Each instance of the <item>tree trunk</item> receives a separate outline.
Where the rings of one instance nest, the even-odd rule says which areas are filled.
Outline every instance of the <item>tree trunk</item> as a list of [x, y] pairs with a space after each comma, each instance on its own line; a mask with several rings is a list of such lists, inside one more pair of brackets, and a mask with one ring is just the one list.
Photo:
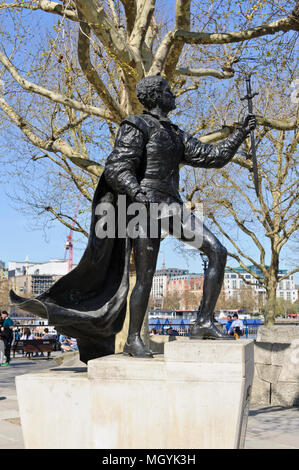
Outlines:
[[127, 299], [127, 306], [126, 315], [122, 330], [116, 335], [115, 342], [115, 354], [123, 352], [124, 346], [128, 335], [130, 316], [129, 305], [129, 301], [131, 294], [136, 282], [136, 273], [134, 261], [133, 256], [131, 253], [130, 264], [129, 285], [129, 289]]
[[272, 326], [275, 324], [276, 308], [276, 294], [277, 282], [272, 282], [268, 283], [270, 284], [266, 287], [267, 295], [267, 309], [265, 313], [265, 325], [268, 326]]

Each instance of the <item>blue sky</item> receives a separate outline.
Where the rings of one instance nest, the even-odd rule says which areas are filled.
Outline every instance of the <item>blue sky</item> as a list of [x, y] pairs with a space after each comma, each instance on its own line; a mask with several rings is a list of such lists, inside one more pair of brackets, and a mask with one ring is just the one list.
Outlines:
[[7, 262], [13, 260], [23, 261], [28, 254], [30, 260], [35, 261], [44, 261], [50, 258], [64, 258], [64, 245], [69, 231], [64, 227], [57, 223], [53, 229], [47, 231], [46, 235], [40, 230], [33, 231], [29, 229], [29, 218], [18, 211], [13, 207], [10, 199], [6, 192], [11, 190], [9, 183], [2, 183], [0, 186], [0, 218], [1, 222], [0, 243], [0, 260]]

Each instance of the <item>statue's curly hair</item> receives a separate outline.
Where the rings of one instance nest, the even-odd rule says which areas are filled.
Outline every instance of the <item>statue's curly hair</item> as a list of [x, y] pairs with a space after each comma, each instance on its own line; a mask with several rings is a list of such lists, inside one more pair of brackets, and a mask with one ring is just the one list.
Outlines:
[[138, 82], [136, 86], [136, 90], [137, 98], [146, 109], [150, 109], [154, 108], [157, 102], [157, 98], [166, 82], [159, 74], [154, 76], [149, 76], [145, 77]]

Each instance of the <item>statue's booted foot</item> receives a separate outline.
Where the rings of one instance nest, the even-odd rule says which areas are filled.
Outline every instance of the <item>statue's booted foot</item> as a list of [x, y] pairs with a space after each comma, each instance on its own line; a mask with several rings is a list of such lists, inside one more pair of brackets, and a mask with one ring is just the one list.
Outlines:
[[144, 344], [139, 335], [137, 335], [133, 337], [128, 337], [127, 341], [124, 347], [124, 352], [123, 350], [124, 355], [128, 355], [133, 357], [146, 358], [153, 358], [153, 355], [150, 350], [147, 349]]
[[235, 337], [226, 335], [219, 330], [217, 328], [212, 322], [208, 323], [195, 323], [191, 331], [190, 335], [190, 339], [200, 339], [231, 340], [235, 340]]

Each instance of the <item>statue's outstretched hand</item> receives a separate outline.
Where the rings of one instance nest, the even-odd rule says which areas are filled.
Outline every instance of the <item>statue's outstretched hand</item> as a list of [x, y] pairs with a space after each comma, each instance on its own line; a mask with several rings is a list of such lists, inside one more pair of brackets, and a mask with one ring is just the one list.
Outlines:
[[256, 116], [253, 114], [248, 114], [244, 120], [242, 126], [244, 130], [246, 130], [247, 133], [249, 133], [256, 128], [257, 123]]

